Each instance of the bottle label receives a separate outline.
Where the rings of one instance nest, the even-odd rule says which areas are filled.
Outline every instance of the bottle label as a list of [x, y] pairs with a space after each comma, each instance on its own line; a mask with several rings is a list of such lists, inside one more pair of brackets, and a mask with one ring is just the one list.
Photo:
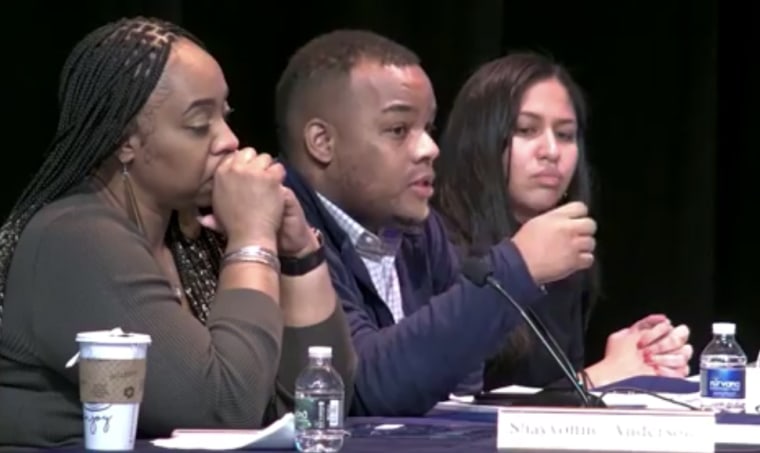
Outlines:
[[706, 368], [701, 371], [701, 396], [708, 398], [735, 399], [741, 399], [745, 398], [745, 368]]
[[343, 402], [339, 399], [320, 397], [314, 397], [304, 396], [295, 400], [295, 426], [296, 430], [316, 429], [340, 429], [343, 425]]

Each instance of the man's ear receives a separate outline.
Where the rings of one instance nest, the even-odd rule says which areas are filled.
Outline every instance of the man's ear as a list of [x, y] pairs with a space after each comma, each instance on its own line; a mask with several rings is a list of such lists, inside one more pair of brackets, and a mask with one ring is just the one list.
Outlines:
[[324, 165], [328, 165], [332, 160], [334, 156], [335, 141], [336, 139], [335, 128], [328, 122], [319, 118], [313, 118], [305, 123], [303, 130], [304, 141], [308, 155], [315, 160]]

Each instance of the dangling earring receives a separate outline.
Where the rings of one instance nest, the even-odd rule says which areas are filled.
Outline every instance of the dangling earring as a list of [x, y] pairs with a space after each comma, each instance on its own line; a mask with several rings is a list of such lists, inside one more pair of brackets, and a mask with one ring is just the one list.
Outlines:
[[140, 232], [144, 234], [144, 227], [135, 195], [132, 186], [130, 175], [126, 163], [122, 163], [122, 175], [125, 192], [125, 198], [127, 205], [127, 210], [131, 220], [136, 224]]

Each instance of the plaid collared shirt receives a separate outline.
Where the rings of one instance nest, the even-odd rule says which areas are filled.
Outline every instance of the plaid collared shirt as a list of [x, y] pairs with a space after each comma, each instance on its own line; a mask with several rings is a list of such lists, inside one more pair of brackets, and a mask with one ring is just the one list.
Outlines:
[[382, 230], [379, 235], [373, 234], [353, 219], [341, 209], [317, 192], [318, 198], [343, 231], [347, 234], [352, 244], [365, 265], [377, 292], [392, 313], [395, 322], [399, 322], [404, 316], [402, 299], [398, 275], [395, 263], [402, 237], [400, 231], [392, 229]]

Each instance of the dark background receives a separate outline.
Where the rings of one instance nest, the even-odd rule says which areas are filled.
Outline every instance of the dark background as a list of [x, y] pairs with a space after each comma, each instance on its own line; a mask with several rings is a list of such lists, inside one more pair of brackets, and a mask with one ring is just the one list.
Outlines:
[[427, 2], [407, 0], [291, 2], [175, 1], [27, 1], [4, 5], [4, 71], [12, 76], [4, 94], [7, 120], [3, 122], [6, 141], [3, 189], [0, 193], [0, 210], [4, 215], [40, 160], [55, 127], [57, 78], [62, 63], [74, 42], [103, 21], [134, 14], [154, 15], [180, 23], [204, 41], [225, 70], [231, 90], [231, 103], [236, 110], [231, 120], [243, 143], [276, 153], [273, 120], [273, 87], [290, 54], [312, 36], [339, 27], [369, 28], [405, 44], [418, 53], [435, 86], [439, 104], [439, 131], [457, 89], [478, 65], [511, 50], [531, 49], [550, 53], [569, 68], [586, 91], [591, 106], [590, 157], [596, 176], [600, 250], [605, 296], [594, 314], [588, 337], [589, 360], [600, 358], [607, 335], [649, 313], [661, 312], [691, 327], [697, 356], [709, 338], [710, 321], [729, 320], [737, 322], [740, 341], [753, 360], [760, 348], [760, 311], [755, 289], [757, 242], [753, 212], [758, 192], [757, 147], [751, 132], [758, 119], [755, 57], [757, 38], [749, 6], [717, 7], [717, 0], [648, 0], [605, 2], [540, 2], [484, 0]]

